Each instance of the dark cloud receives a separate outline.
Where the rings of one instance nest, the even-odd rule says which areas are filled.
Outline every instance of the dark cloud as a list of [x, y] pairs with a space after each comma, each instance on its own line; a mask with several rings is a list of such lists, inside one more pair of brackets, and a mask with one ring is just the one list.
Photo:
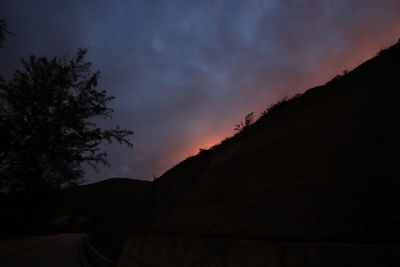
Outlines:
[[352, 68], [384, 47], [396, 41], [400, 34], [400, 2], [396, 0], [377, 1], [373, 0], [305, 0], [238, 1], [226, 0], [184, 1], [173, 0], [143, 1], [105, 0], [99, 1], [3, 0], [0, 4], [0, 17], [7, 20], [11, 31], [18, 34], [7, 41], [6, 48], [0, 51], [0, 72], [6, 76], [19, 66], [18, 58], [33, 54], [40, 56], [71, 55], [80, 47], [89, 47], [89, 59], [101, 73], [100, 87], [108, 90], [116, 99], [112, 105], [115, 110], [114, 119], [101, 123], [106, 126], [120, 125], [134, 130], [134, 150], [113, 145], [109, 150], [112, 167], [97, 174], [90, 171], [87, 177], [92, 180], [112, 176], [125, 176], [148, 179], [153, 175], [159, 175], [168, 168], [203, 147], [211, 146], [232, 133], [233, 126], [247, 113], [254, 111], [258, 113], [282, 96], [295, 93], [325, 82], [341, 71]]

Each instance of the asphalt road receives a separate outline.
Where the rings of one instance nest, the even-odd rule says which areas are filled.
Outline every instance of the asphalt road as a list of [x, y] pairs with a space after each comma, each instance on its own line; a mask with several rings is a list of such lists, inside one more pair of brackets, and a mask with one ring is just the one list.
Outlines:
[[36, 246], [20, 252], [8, 257], [2, 261], [0, 261], [0, 267], [71, 267], [81, 267], [79, 249], [82, 241], [86, 234], [70, 234], [58, 239], [42, 244]]

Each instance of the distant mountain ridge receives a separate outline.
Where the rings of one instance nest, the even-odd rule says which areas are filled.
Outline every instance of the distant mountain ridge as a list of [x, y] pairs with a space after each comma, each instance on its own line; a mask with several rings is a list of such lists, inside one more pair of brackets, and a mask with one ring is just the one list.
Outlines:
[[125, 178], [113, 178], [90, 184], [52, 191], [45, 194], [29, 193], [22, 193], [18, 195], [7, 196], [0, 198], [0, 208], [2, 211], [2, 216], [0, 222], [1, 229], [0, 236], [43, 234], [73, 232], [91, 232], [96, 230], [101, 225], [104, 218], [108, 216], [115, 207], [131, 198], [138, 192], [150, 184], [150, 182]]

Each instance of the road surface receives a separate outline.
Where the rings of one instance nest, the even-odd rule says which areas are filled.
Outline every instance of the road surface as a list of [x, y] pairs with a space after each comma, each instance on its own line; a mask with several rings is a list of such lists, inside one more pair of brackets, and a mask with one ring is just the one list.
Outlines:
[[76, 267], [81, 267], [80, 251], [79, 251], [81, 243], [86, 234], [69, 234], [58, 239], [42, 244], [36, 246], [22, 251], [6, 258], [0, 262], [0, 267]]

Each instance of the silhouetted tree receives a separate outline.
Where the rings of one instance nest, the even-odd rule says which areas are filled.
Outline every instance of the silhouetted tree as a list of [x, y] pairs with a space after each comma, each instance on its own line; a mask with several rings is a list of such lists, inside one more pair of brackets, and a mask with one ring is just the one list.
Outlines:
[[106, 91], [100, 91], [96, 90], [99, 73], [91, 73], [90, 68], [91, 64], [84, 61], [86, 50], [81, 49], [71, 60], [64, 57], [51, 59], [31, 57], [27, 60], [22, 60], [24, 71], [16, 71], [11, 81], [0, 83], [0, 190], [5, 191], [24, 191], [48, 189], [78, 183], [84, 172], [81, 164], [86, 162], [95, 168], [98, 163], [108, 165], [106, 154], [101, 148], [104, 142], [109, 143], [115, 141], [131, 146], [133, 145], [125, 138], [134, 132], [117, 127], [109, 130], [104, 130], [96, 126], [95, 117], [105, 118], [110, 117], [113, 110], [106, 105], [115, 97], [108, 96]]
[[244, 122], [241, 122], [235, 126], [234, 130], [237, 132], [241, 132], [242, 131], [247, 127], [251, 125], [254, 121], [254, 112], [251, 112], [245, 116], [245, 118]]
[[4, 20], [0, 20], [0, 45], [1, 47], [5, 39], [6, 31], [6, 22]]
[[6, 21], [0, 19], [0, 47], [4, 46], [3, 45], [4, 40], [5, 42], [6, 36], [7, 35], [12, 35], [14, 34], [9, 31], [8, 32], [6, 25]]
[[[0, 48], [4, 47], [3, 46], [3, 42], [5, 41], [7, 33], [8, 34], [13, 34], [7, 30], [6, 25], [6, 21], [1, 19], [0, 20]], [[0, 76], [0, 84], [4, 82], [4, 81], [1, 75]]]

